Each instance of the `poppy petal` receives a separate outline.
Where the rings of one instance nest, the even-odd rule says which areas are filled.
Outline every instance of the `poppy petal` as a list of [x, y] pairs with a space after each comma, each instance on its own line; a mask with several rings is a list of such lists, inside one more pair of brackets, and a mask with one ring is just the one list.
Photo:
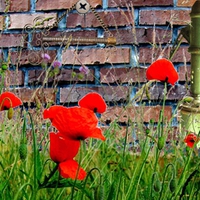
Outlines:
[[171, 61], [168, 60], [164, 58], [157, 60], [150, 65], [146, 72], [146, 76], [148, 80], [153, 80], [153, 79], [161, 81], [166, 81], [171, 84], [174, 85], [178, 80], [178, 74], [174, 67], [174, 66]]
[[55, 106], [51, 106], [50, 108], [44, 110], [43, 113], [43, 118], [45, 119], [49, 118], [52, 122], [52, 120], [59, 111], [65, 109], [63, 110], [68, 109], [66, 107], [58, 105], [53, 105]]
[[89, 137], [105, 140], [105, 138], [102, 133], [101, 128], [97, 127], [98, 123], [98, 119], [94, 113], [94, 112], [86, 108], [78, 107], [72, 107], [64, 110], [60, 110], [54, 117], [52, 121], [52, 125], [57, 128], [59, 132], [60, 132], [66, 137], [77, 140], [84, 139], [88, 138]]
[[79, 180], [84, 180], [84, 179], [86, 176], [86, 172], [80, 167], [79, 167], [78, 163], [74, 160], [68, 160], [64, 162], [62, 162], [60, 163], [58, 168], [60, 175], [64, 178], [68, 178], [75, 179], [77, 178]]
[[95, 112], [102, 113], [106, 111], [106, 107], [107, 107], [105, 102], [101, 95], [100, 95], [97, 93], [90, 93], [86, 95], [81, 99], [80, 99], [78, 103], [80, 107], [88, 108], [89, 109]]
[[7, 110], [10, 108], [12, 108], [22, 105], [22, 103], [21, 99], [14, 94], [15, 93], [9, 92], [5, 92], [1, 94], [0, 97], [0, 111]]
[[189, 134], [185, 137], [184, 141], [188, 147], [193, 148], [194, 144], [197, 140], [197, 136], [195, 134], [191, 133]]
[[76, 140], [72, 140], [67, 138], [62, 137], [62, 134], [58, 133], [51, 132], [50, 135], [50, 156], [53, 161], [57, 163], [59, 163], [67, 160], [72, 159], [77, 155], [80, 145], [80, 141]]

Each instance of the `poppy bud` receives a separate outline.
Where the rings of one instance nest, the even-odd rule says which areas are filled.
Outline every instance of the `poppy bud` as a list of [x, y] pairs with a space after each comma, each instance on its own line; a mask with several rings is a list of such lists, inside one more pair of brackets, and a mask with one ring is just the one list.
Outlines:
[[101, 200], [105, 199], [104, 196], [104, 189], [102, 185], [98, 185], [100, 186], [97, 186], [94, 192], [94, 196], [96, 200]]
[[71, 187], [67, 187], [66, 190], [66, 194], [69, 195], [71, 194], [72, 190], [72, 188]]
[[3, 63], [1, 67], [3, 71], [4, 70], [7, 70], [8, 69], [8, 65], [5, 63]]
[[150, 129], [148, 127], [145, 131], [147, 135], [150, 133]]
[[157, 145], [159, 150], [162, 150], [163, 146], [164, 148], [165, 143], [165, 139], [162, 135], [162, 137], [159, 137], [158, 140], [158, 144]]
[[19, 149], [20, 158], [21, 160], [25, 160], [27, 156], [27, 144], [25, 143], [21, 143]]
[[169, 184], [169, 188], [171, 192], [174, 192], [176, 188], [176, 182], [175, 178], [172, 178]]
[[13, 108], [9, 108], [7, 114], [7, 116], [9, 120], [12, 119], [14, 112]]
[[156, 192], [160, 192], [161, 188], [161, 184], [159, 180], [157, 179], [154, 183], [153, 187], [155, 191]]
[[82, 73], [78, 73], [77, 76], [79, 80], [83, 80], [84, 76]]

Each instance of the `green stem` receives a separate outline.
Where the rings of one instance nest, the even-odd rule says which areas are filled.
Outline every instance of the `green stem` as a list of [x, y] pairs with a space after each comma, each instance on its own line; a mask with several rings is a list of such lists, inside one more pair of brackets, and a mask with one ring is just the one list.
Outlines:
[[180, 177], [176, 191], [174, 195], [175, 196], [171, 198], [175, 199], [176, 199], [176, 198], [181, 190], [181, 187], [182, 189], [184, 182], [186, 173], [185, 175], [185, 173], [188, 168], [190, 161], [193, 151], [193, 149], [191, 149], [191, 151], [186, 163], [182, 173]]
[[[166, 168], [164, 173], [163, 182], [162, 180], [162, 185], [159, 197], [159, 199], [162, 199], [162, 194], [164, 186], [166, 174], [167, 174], [167, 171], [170, 166], [173, 167], [173, 173], [175, 173], [175, 168], [173, 164], [169, 163]], [[174, 174], [173, 175], [174, 177]]]
[[35, 132], [34, 127], [33, 120], [31, 114], [28, 112], [30, 118], [32, 131], [31, 130], [33, 141], [33, 161], [34, 169], [33, 184], [33, 194], [32, 199], [35, 200], [37, 195], [38, 188], [37, 175], [37, 168], [38, 164], [37, 157], [38, 155], [37, 150], [38, 152], [37, 145], [37, 141]]

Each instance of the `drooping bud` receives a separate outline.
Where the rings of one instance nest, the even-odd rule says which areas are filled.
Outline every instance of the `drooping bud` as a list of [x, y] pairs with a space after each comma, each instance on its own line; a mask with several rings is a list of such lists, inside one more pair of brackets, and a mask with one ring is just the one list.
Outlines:
[[177, 179], [173, 178], [170, 180], [169, 187], [170, 191], [173, 192], [175, 191], [176, 187], [176, 180]]
[[155, 191], [156, 192], [160, 192], [161, 188], [161, 184], [159, 180], [158, 179], [154, 182], [153, 187]]
[[158, 138], [158, 144], [157, 145], [159, 150], [162, 150], [165, 144], [165, 138], [162, 136]]
[[27, 142], [22, 140], [19, 147], [19, 152], [20, 158], [21, 160], [25, 160], [27, 156]]
[[7, 117], [9, 120], [13, 118], [14, 112], [13, 108], [11, 106], [8, 110], [7, 115]]

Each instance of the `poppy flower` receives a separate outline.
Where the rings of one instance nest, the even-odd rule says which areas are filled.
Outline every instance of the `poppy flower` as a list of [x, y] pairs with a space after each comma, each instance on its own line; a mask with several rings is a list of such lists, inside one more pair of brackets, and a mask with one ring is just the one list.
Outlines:
[[192, 133], [188, 134], [185, 138], [184, 141], [188, 147], [193, 148], [195, 141], [196, 143], [198, 139], [196, 135]]
[[80, 141], [69, 139], [61, 136], [63, 135], [58, 132], [58, 133], [51, 132], [50, 135], [50, 156], [53, 161], [57, 163], [58, 163], [58, 168], [60, 175], [64, 178], [69, 178], [73, 179], [77, 178], [78, 180], [82, 180], [85, 178], [86, 174], [86, 173], [78, 164], [75, 160], [73, 160], [76, 155], [77, 155], [80, 145]]
[[105, 102], [101, 95], [97, 94], [99, 93], [91, 92], [93, 93], [90, 93], [86, 95], [81, 99], [80, 99], [78, 103], [80, 107], [87, 108], [95, 112], [102, 113], [106, 111], [106, 107], [107, 107]]
[[146, 72], [146, 76], [148, 80], [153, 80], [153, 79], [161, 81], [165, 81], [173, 85], [178, 81], [178, 74], [174, 67], [174, 66], [171, 61], [168, 60], [164, 58], [157, 60], [150, 65]]
[[14, 93], [10, 92], [5, 92], [1, 94], [0, 97], [0, 111], [7, 110], [11, 108], [12, 108], [22, 105], [22, 103], [21, 99], [17, 97]]
[[98, 123], [98, 119], [92, 110], [86, 109], [88, 108], [78, 107], [73, 107], [69, 108], [56, 106], [53, 106], [48, 109], [43, 111], [46, 118], [50, 118], [51, 121], [53, 126], [56, 127], [59, 132], [62, 133], [63, 137], [67, 137], [67, 138], [75, 140], [79, 140], [81, 139], [83, 140], [89, 137], [98, 139], [105, 140], [105, 138], [102, 133], [101, 128], [97, 127]]

